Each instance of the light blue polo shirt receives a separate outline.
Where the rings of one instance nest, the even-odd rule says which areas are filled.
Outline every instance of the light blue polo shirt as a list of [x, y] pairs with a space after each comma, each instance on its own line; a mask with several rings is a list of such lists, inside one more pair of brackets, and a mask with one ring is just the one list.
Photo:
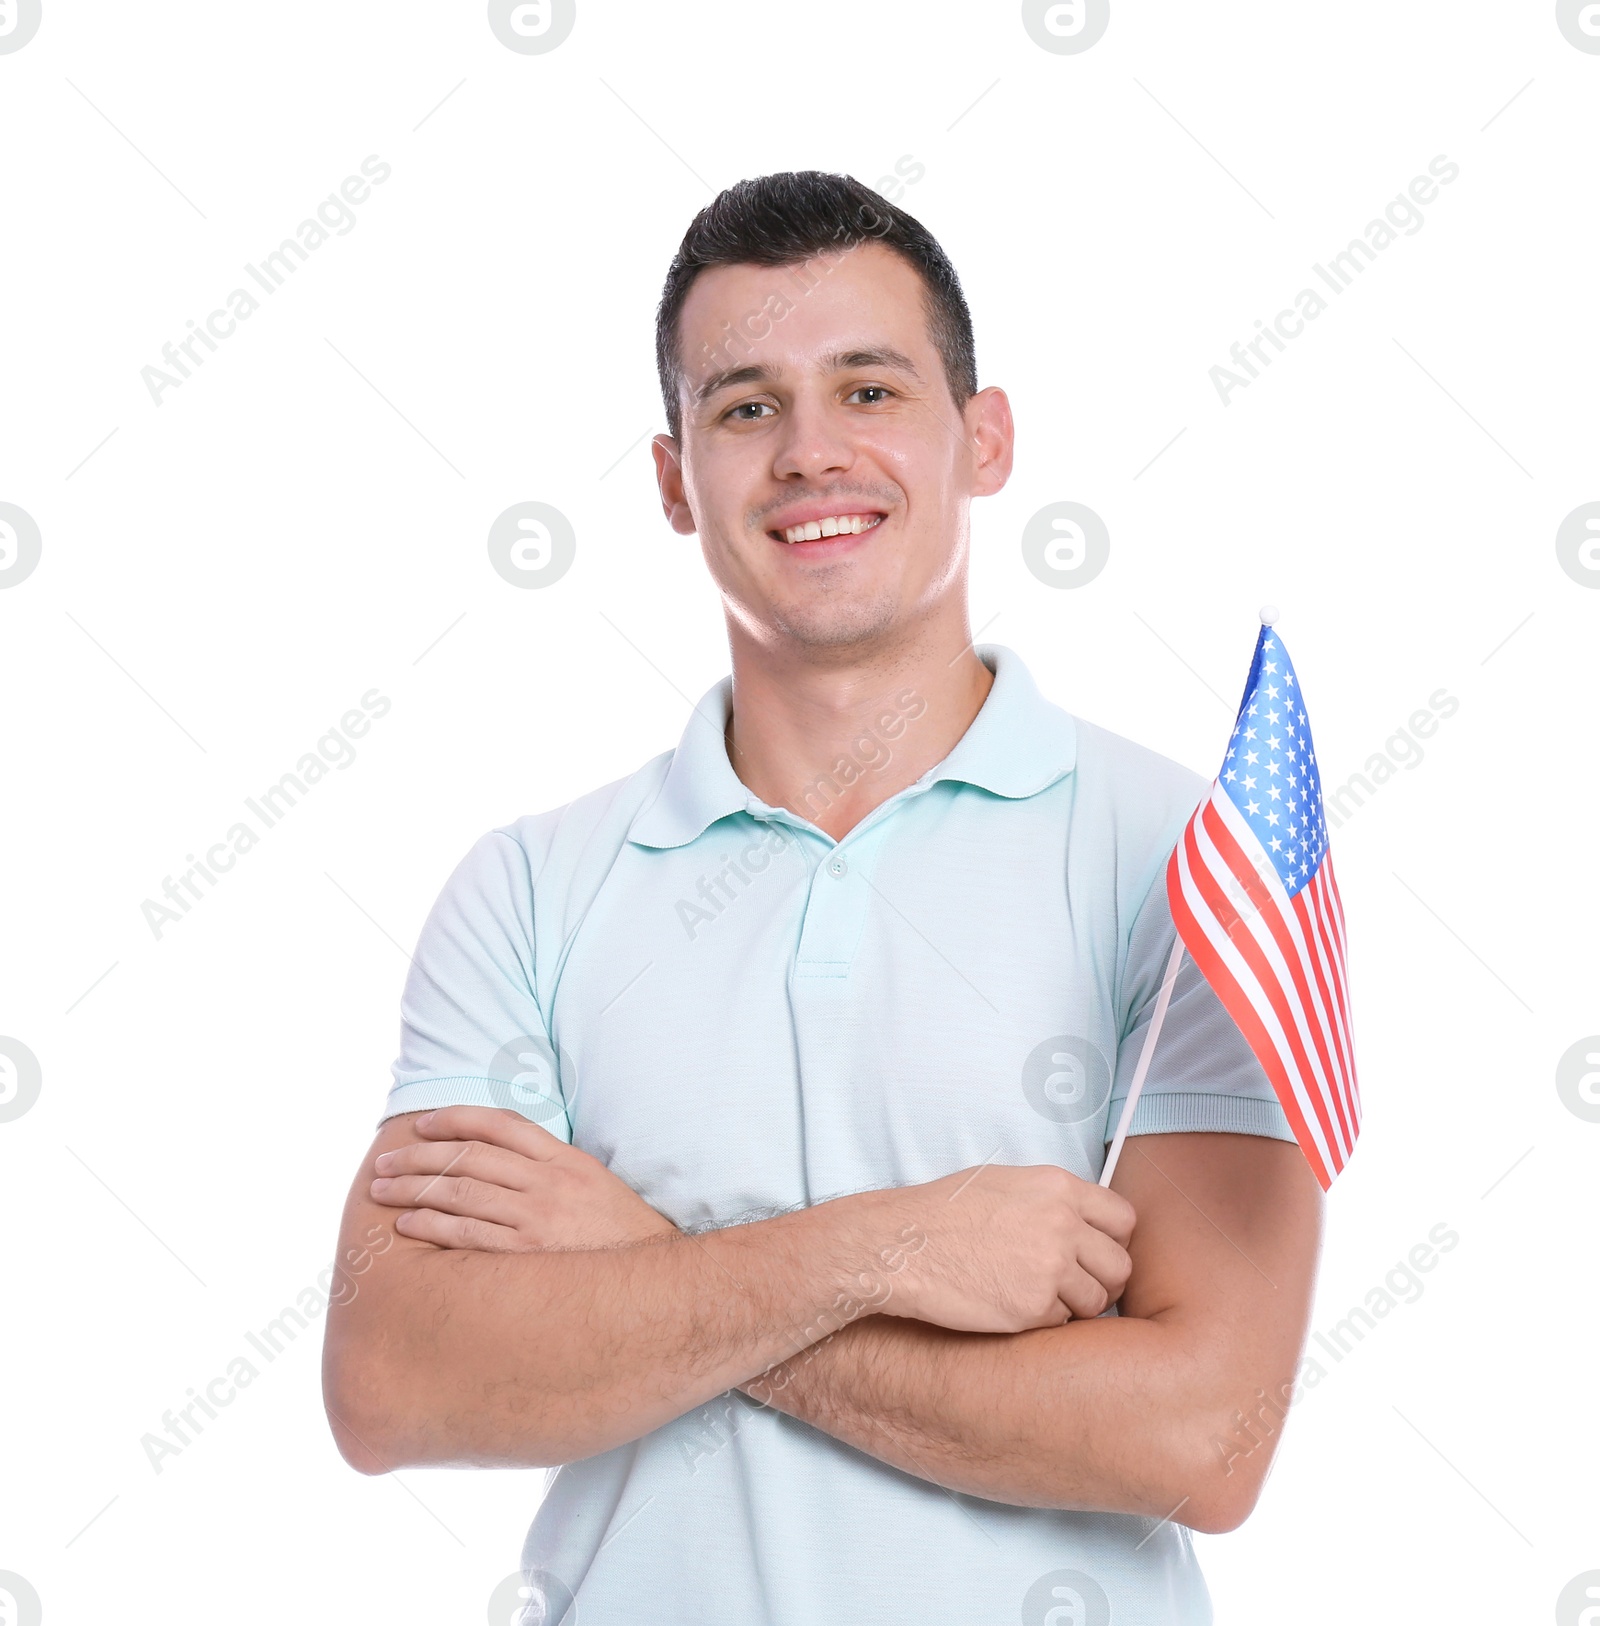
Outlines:
[[[1209, 786], [1198, 774], [1049, 703], [1011, 649], [977, 646], [996, 678], [980, 712], [949, 755], [835, 842], [808, 819], [761, 802], [734, 774], [724, 742], [732, 679], [713, 685], [691, 715], [677, 748], [570, 804], [485, 833], [451, 874], [423, 929], [403, 996], [401, 1045], [384, 1116], [462, 1102], [512, 1106], [601, 1159], [679, 1226], [696, 1230], [770, 1216], [841, 1194], [932, 1179], [981, 1163], [1061, 1165], [1092, 1182], [1102, 1169], [1174, 936], [1163, 878], [1168, 853]], [[948, 1492], [732, 1391], [640, 1439], [556, 1471], [524, 1545], [523, 1566], [557, 1621], [571, 1596], [580, 1622], [710, 1626], [894, 1626], [942, 1620], [976, 1626], [1210, 1623], [1212, 1611], [1187, 1528], [1133, 1515], [1029, 1509]], [[1231, 1131], [1294, 1139], [1269, 1082], [1215, 995], [1186, 956], [1131, 1132]], [[819, 814], [850, 780], [884, 770], [926, 705], [903, 688], [805, 800]]]

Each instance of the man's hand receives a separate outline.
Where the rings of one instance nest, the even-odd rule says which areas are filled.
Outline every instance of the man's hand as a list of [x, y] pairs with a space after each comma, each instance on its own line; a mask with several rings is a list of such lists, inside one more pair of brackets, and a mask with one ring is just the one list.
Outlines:
[[[1131, 1250], [1135, 1266], [1115, 1316], [997, 1337], [951, 1332], [924, 1322], [869, 1314], [741, 1385], [746, 1394], [877, 1458], [953, 1492], [1021, 1506], [1138, 1514], [1216, 1534], [1238, 1528], [1259, 1495], [1299, 1386], [1297, 1370], [1310, 1318], [1324, 1197], [1296, 1143], [1234, 1132], [1178, 1132], [1130, 1137], [1114, 1179], [1140, 1215]], [[948, 1205], [960, 1209], [971, 1190]]]
[[[784, 1362], [846, 1320], [846, 1336], [876, 1328], [964, 1342], [984, 1335], [870, 1312], [994, 1329], [993, 1345], [1046, 1336], [1075, 1314], [1098, 1315], [1127, 1279], [1126, 1249], [1102, 1224], [1131, 1236], [1132, 1208], [1056, 1168], [980, 1167], [922, 1185], [854, 1193], [773, 1217], [687, 1237], [598, 1161], [510, 1111], [454, 1106], [385, 1121], [350, 1191], [340, 1234], [347, 1247], [393, 1217], [396, 1238], [355, 1298], [329, 1307], [324, 1355], [324, 1396], [341, 1454], [366, 1474], [419, 1465], [550, 1466], [589, 1457], [640, 1436]], [[1139, 1495], [1127, 1510], [1164, 1512], [1177, 1498]], [[1115, 1322], [1083, 1321], [1084, 1333]]]
[[1137, 1215], [1128, 1199], [1053, 1165], [1022, 1166], [984, 1165], [923, 1184], [863, 1194], [857, 1199], [883, 1211], [869, 1214], [869, 1224], [895, 1235], [897, 1241], [879, 1251], [879, 1264], [897, 1276], [878, 1311], [965, 1332], [1009, 1333], [1061, 1325], [1071, 1318], [1096, 1318], [1120, 1297], [1133, 1269], [1128, 1251]]
[[[880, 1239], [870, 1273], [883, 1295], [875, 1309], [966, 1332], [1013, 1332], [1098, 1316], [1120, 1296], [1130, 1274], [1134, 1208], [1125, 1198], [1053, 1166], [983, 1166], [927, 1183], [859, 1194], [863, 1223]], [[406, 1210], [395, 1221], [400, 1233], [447, 1248], [502, 1252], [628, 1245], [675, 1233], [677, 1229], [604, 1165], [510, 1110], [454, 1105], [415, 1120], [426, 1142], [381, 1155], [371, 1193], [376, 1202]]]
[[379, 1155], [369, 1193], [376, 1202], [401, 1210], [394, 1223], [400, 1234], [448, 1249], [506, 1252], [626, 1246], [677, 1233], [676, 1227], [594, 1157], [566, 1143], [513, 1110], [456, 1104], [416, 1118], [415, 1126], [424, 1141]]

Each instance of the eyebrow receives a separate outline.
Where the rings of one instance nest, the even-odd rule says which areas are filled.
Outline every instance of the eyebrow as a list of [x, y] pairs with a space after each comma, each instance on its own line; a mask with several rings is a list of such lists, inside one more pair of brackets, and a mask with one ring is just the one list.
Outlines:
[[[924, 381], [910, 358], [890, 345], [842, 350], [822, 358], [822, 370], [831, 373], [865, 368], [884, 367], [902, 372], [921, 385]], [[724, 389], [747, 384], [776, 382], [782, 377], [782, 369], [758, 364], [748, 364], [719, 371], [694, 390], [692, 405], [698, 407]]]

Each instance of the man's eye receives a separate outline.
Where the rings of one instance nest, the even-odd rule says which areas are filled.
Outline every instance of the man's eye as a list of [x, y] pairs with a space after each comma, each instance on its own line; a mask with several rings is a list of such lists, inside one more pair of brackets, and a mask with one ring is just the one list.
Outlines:
[[[887, 387], [875, 385], [858, 386], [851, 392], [851, 396], [860, 395], [866, 393], [873, 393], [882, 399], [887, 399], [892, 393]], [[878, 401], [869, 401], [862, 404], [878, 404]]]
[[744, 414], [754, 414], [763, 411], [772, 411], [770, 403], [758, 401], [740, 403], [729, 411], [724, 417], [737, 422], [749, 422], [760, 421], [757, 416]]

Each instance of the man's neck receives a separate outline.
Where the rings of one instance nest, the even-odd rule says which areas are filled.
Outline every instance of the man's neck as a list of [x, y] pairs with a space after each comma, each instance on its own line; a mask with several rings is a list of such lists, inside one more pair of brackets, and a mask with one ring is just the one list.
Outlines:
[[772, 653], [734, 638], [732, 714], [727, 737], [730, 761], [738, 777], [761, 801], [796, 812], [838, 841], [878, 806], [943, 760], [966, 732], [990, 691], [994, 673], [975, 655], [964, 616], [958, 628], [923, 628], [911, 642], [832, 662], [801, 654], [774, 661]]

